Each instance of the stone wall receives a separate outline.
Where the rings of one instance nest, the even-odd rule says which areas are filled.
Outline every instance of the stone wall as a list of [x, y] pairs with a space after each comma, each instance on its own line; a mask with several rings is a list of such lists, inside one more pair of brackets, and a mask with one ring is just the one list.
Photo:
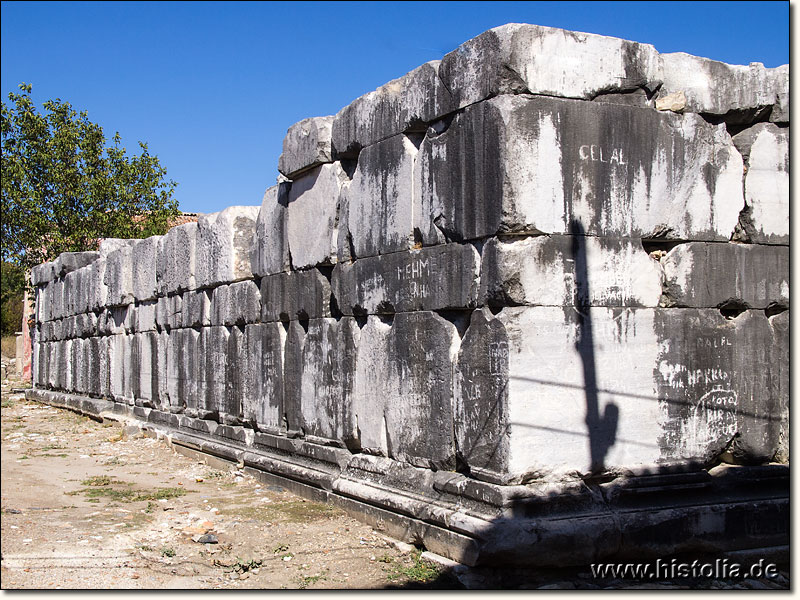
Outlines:
[[[83, 399], [72, 404], [126, 412], [218, 453], [231, 452], [248, 465], [470, 538], [496, 541], [490, 556], [503, 557], [502, 544], [484, 525], [465, 525], [452, 515], [493, 522], [509, 508], [509, 497], [541, 498], [544, 489], [584, 499], [591, 477], [703, 470], [720, 461], [754, 464], [788, 460], [788, 67], [734, 66], [680, 53], [660, 55], [651, 45], [530, 25], [510, 24], [485, 32], [446, 55], [355, 100], [334, 116], [306, 119], [289, 128], [279, 164], [281, 183], [266, 190], [260, 207], [232, 207], [146, 240], [106, 240], [97, 253], [66, 254], [35, 269], [34, 396], [55, 401], [59, 391]], [[472, 553], [445, 545], [441, 551], [468, 561]]]

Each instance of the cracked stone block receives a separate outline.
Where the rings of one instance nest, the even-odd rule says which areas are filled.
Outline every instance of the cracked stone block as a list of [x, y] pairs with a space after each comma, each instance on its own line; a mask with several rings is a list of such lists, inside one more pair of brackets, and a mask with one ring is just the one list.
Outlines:
[[789, 248], [785, 246], [776, 246], [723, 243], [706, 243], [696, 242], [676, 246], [661, 261], [665, 278], [665, 305], [696, 307], [743, 306], [751, 308], [765, 308], [773, 306], [789, 307]]
[[104, 283], [107, 288], [107, 306], [117, 306], [131, 303], [135, 300], [133, 289], [132, 245], [124, 245], [106, 255], [106, 268], [104, 276]]
[[239, 282], [229, 285], [223, 285], [213, 289], [211, 296], [211, 303], [210, 308], [212, 325], [219, 325], [232, 326], [238, 324], [242, 325], [255, 322], [260, 319], [261, 309], [261, 297], [258, 285], [251, 280]]
[[155, 331], [157, 328], [157, 318], [158, 304], [157, 300], [151, 300], [149, 301], [140, 303], [135, 305], [133, 314], [134, 324], [134, 330], [137, 332], [144, 332]]
[[369, 314], [469, 308], [476, 306], [480, 265], [480, 256], [472, 245], [449, 244], [359, 259], [352, 263], [340, 263], [333, 269], [332, 286], [339, 308], [344, 315]]
[[304, 271], [295, 271], [287, 273], [281, 273], [262, 278], [260, 285], [261, 299], [261, 321], [266, 322], [283, 320], [308, 319], [330, 317], [330, 301], [331, 293], [330, 284], [326, 277], [316, 269]]
[[430, 61], [404, 75], [358, 98], [337, 113], [332, 126], [332, 141], [334, 157], [354, 158], [360, 150], [401, 133], [424, 130], [429, 123], [458, 108], [452, 103], [450, 94], [439, 76], [439, 61]]
[[195, 289], [196, 285], [197, 241], [199, 227], [197, 222], [191, 222], [170, 229], [158, 242], [156, 265], [156, 275], [159, 294], [164, 295]]
[[100, 257], [100, 252], [88, 251], [86, 252], [65, 252], [59, 255], [53, 263], [53, 271], [56, 277], [62, 277], [72, 272], [82, 268], [92, 263]]
[[772, 122], [789, 124], [790, 110], [790, 93], [789, 64], [772, 69], [769, 69], [772, 75], [773, 83], [777, 98], [770, 114], [770, 121]]
[[413, 173], [418, 151], [413, 141], [404, 135], [397, 135], [365, 148], [358, 156], [358, 163], [351, 181], [345, 192], [347, 208], [346, 232], [340, 224], [340, 235], [349, 236], [348, 241], [353, 259], [412, 249], [415, 243], [415, 197], [413, 191]]
[[88, 272], [87, 281], [88, 291], [87, 289], [88, 297], [87, 302], [88, 310], [97, 311], [104, 308], [106, 304], [108, 290], [104, 280], [105, 278], [106, 262], [106, 258], [100, 258], [87, 267]]
[[334, 319], [318, 319], [310, 320], [303, 347], [300, 401], [304, 433], [315, 437], [339, 441], [350, 447], [356, 446], [357, 434], [352, 409], [352, 392], [358, 343], [361, 331], [354, 319], [346, 317], [338, 321]]
[[31, 268], [31, 284], [34, 286], [43, 286], [56, 279], [57, 275], [55, 271], [55, 266], [54, 262], [45, 262]]
[[132, 246], [138, 240], [134, 239], [108, 238], [102, 238], [99, 243], [99, 250], [100, 258], [107, 258], [109, 254], [121, 248]]
[[334, 116], [313, 117], [302, 120], [292, 125], [288, 130], [283, 142], [283, 151], [279, 158], [278, 171], [288, 178], [293, 179], [307, 170], [322, 164], [333, 162], [332, 157], [331, 132]]
[[259, 277], [288, 271], [291, 267], [290, 261], [288, 239], [288, 203], [290, 183], [284, 182], [266, 189], [257, 217], [255, 229], [255, 235], [251, 252], [251, 270], [254, 276]]
[[761, 123], [734, 136], [733, 141], [747, 158], [747, 169], [744, 182], [745, 207], [740, 218], [740, 223], [748, 242], [789, 245], [789, 130], [769, 123]]
[[117, 401], [133, 404], [132, 365], [133, 360], [132, 351], [132, 336], [125, 334], [116, 334], [110, 337], [109, 353], [110, 373], [110, 395]]
[[338, 209], [342, 186], [350, 180], [338, 162], [316, 167], [291, 183], [288, 200], [288, 244], [293, 268], [298, 269], [336, 263], [338, 233]]
[[586, 234], [610, 237], [631, 237], [706, 240], [729, 240], [743, 205], [741, 178], [743, 163], [723, 125], [710, 125], [697, 115], [679, 115], [630, 106], [540, 97], [500, 96], [467, 108], [439, 133], [431, 127], [422, 143], [415, 171], [415, 196], [421, 204], [420, 213], [428, 222], [418, 222], [422, 242], [430, 245], [441, 239], [470, 240], [502, 233], [572, 234], [577, 223]]
[[371, 315], [362, 331], [356, 358], [356, 372], [353, 388], [353, 408], [361, 447], [420, 467], [440, 469], [455, 469], [455, 449], [453, 433], [452, 386], [453, 370], [459, 339], [455, 326], [434, 312], [397, 313], [391, 326]]
[[563, 306], [658, 306], [662, 291], [660, 266], [644, 249], [639, 238], [601, 238], [589, 236], [552, 235], [520, 238], [499, 239], [493, 238], [484, 245], [482, 255], [480, 301], [494, 306], [515, 305]]
[[231, 206], [219, 212], [201, 216], [198, 221], [196, 265], [196, 287], [211, 287], [223, 283], [228, 283], [252, 277], [250, 257], [255, 235], [259, 207], [251, 206]]
[[190, 291], [184, 292], [181, 296], [181, 307], [180, 311], [182, 327], [203, 327], [212, 325], [212, 300], [215, 290], [220, 288], [215, 288], [214, 290], [208, 289]]
[[153, 236], [139, 241], [132, 247], [133, 293], [136, 300], [141, 301], [154, 299], [158, 292], [158, 286], [156, 278], [157, 268], [157, 257], [158, 249], [162, 236]]
[[260, 429], [278, 433], [282, 427], [284, 387], [283, 377], [284, 369], [284, 350], [286, 342], [286, 331], [281, 323], [265, 323], [245, 326], [245, 340], [249, 391], [244, 398], [243, 411], [245, 420], [256, 423]]
[[634, 90], [638, 88], [655, 89], [660, 82], [660, 67], [657, 52], [653, 46], [610, 37], [526, 24], [509, 24], [491, 29], [464, 43], [442, 59], [439, 71], [442, 80], [452, 96], [454, 108], [462, 108], [497, 95], [527, 93], [583, 99], [592, 99], [600, 94]]
[[[789, 353], [790, 343], [789, 338], [790, 332], [789, 311], [785, 311], [771, 317], [769, 321], [773, 336], [773, 343], [771, 347], [771, 375], [777, 383], [778, 411], [780, 415], [777, 450], [772, 460], [788, 464], [790, 447], [789, 380]], [[775, 415], [769, 415], [770, 420]]]
[[788, 87], [785, 81], [788, 77], [788, 65], [774, 69], [765, 68], [763, 64], [755, 62], [748, 65], [732, 65], [680, 52], [660, 54], [663, 85], [659, 92], [659, 97], [681, 91], [685, 94], [687, 103], [685, 111], [719, 116], [731, 123], [748, 123], [768, 115], [777, 104], [776, 118], [782, 110], [784, 97], [788, 104]]
[[65, 389], [71, 392], [84, 393], [86, 390], [86, 371], [87, 365], [84, 359], [84, 339], [77, 338], [72, 340], [70, 344], [69, 367], [71, 371], [70, 382]]
[[181, 327], [184, 318], [182, 309], [183, 299], [179, 294], [172, 296], [162, 296], [157, 299], [156, 310], [156, 323], [159, 328], [166, 328], [173, 329]]
[[153, 332], [139, 333], [134, 336], [138, 356], [137, 385], [136, 395], [137, 403], [146, 407], [153, 407], [158, 405], [160, 384], [158, 379], [159, 373], [159, 352], [164, 350], [160, 346], [159, 341], [160, 335], [154, 331]]

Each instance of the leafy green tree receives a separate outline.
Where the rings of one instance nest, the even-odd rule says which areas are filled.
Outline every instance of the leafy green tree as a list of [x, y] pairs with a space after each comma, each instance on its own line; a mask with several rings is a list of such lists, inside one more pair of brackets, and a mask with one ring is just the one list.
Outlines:
[[139, 142], [141, 154], [128, 156], [118, 133], [112, 138], [113, 145], [107, 147], [102, 128], [89, 120], [86, 112], [76, 112], [70, 104], [59, 99], [43, 103], [46, 113], [40, 113], [31, 100], [32, 85], [22, 83], [19, 94], [9, 93], [10, 105], [2, 104], [2, 260], [25, 269], [55, 258], [62, 252], [94, 250], [100, 238], [140, 238], [166, 233], [170, 218], [180, 213], [173, 193], [177, 183], [165, 180], [166, 170], [155, 156], [150, 154], [145, 143]]
[[23, 292], [25, 284], [24, 272], [22, 268], [12, 263], [3, 261], [0, 267], [0, 334], [5, 335], [12, 334], [20, 330], [22, 325], [23, 305]]

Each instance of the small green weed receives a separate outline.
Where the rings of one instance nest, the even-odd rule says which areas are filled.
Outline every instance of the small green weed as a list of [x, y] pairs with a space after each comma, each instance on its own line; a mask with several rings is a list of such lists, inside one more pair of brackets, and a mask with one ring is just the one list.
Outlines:
[[414, 582], [425, 583], [432, 581], [440, 575], [439, 568], [421, 558], [422, 550], [415, 550], [411, 555], [411, 565], [393, 563], [387, 572], [387, 578], [391, 581], [395, 581], [399, 579], [407, 579]]
[[3, 399], [0, 403], [0, 407], [3, 408], [12, 408], [15, 406], [15, 402], [11, 399], [9, 398], [5, 398], [7, 399]]
[[326, 576], [321, 573], [316, 575], [302, 576], [297, 576], [294, 581], [300, 589], [306, 589], [310, 585], [314, 584], [321, 580], [325, 580]]
[[273, 553], [277, 554], [279, 553], [288, 551], [289, 547], [287, 544], [280, 544], [273, 548]]
[[176, 555], [176, 551], [171, 547], [165, 546], [160, 551], [163, 557], [173, 557]]

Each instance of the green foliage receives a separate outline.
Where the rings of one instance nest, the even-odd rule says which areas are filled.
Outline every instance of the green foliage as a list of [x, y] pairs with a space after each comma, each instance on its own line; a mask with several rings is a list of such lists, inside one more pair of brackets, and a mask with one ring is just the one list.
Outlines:
[[177, 201], [172, 198], [176, 182], [165, 180], [166, 170], [155, 156], [150, 154], [145, 143], [139, 142], [141, 154], [128, 156], [117, 132], [112, 139], [113, 145], [108, 147], [101, 127], [89, 120], [86, 112], [76, 112], [70, 104], [59, 99], [44, 102], [45, 114], [40, 114], [31, 99], [31, 85], [22, 83], [19, 94], [9, 93], [10, 105], [2, 104], [2, 259], [25, 268], [53, 259], [63, 252], [96, 249], [98, 239], [108, 237], [139, 238], [166, 233], [169, 218], [178, 214]]
[[4, 261], [0, 267], [0, 334], [9, 335], [21, 330], [23, 309], [23, 294], [25, 285], [24, 270], [13, 263]]

